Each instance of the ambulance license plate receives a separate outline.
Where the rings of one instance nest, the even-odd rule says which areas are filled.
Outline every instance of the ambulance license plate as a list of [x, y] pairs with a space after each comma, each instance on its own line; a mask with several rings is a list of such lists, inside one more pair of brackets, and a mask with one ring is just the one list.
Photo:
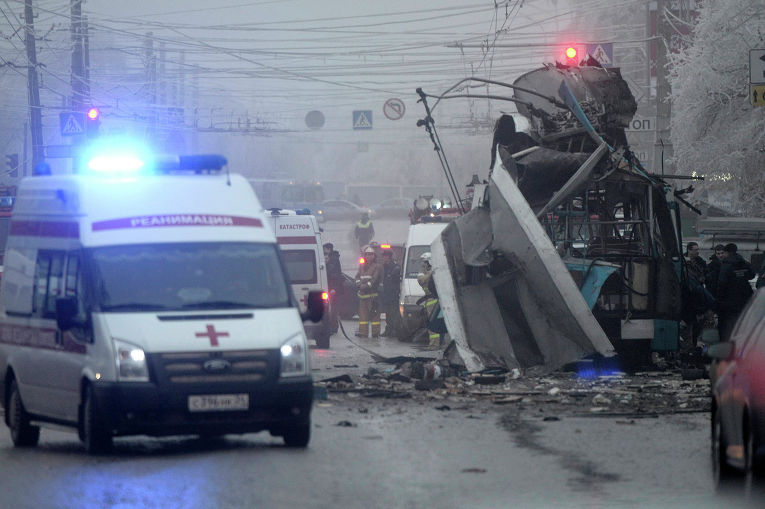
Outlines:
[[249, 407], [249, 394], [220, 394], [218, 395], [192, 395], [188, 397], [188, 408], [190, 412], [226, 411], [247, 410]]

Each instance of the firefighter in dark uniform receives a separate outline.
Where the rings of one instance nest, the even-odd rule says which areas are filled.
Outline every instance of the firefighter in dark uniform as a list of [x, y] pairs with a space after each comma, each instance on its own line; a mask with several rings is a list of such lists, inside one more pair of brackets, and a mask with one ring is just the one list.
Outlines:
[[400, 336], [403, 332], [403, 324], [399, 309], [399, 302], [401, 279], [401, 270], [399, 266], [393, 258], [393, 253], [389, 250], [385, 250], [382, 255], [383, 261], [383, 265], [382, 288], [380, 296], [380, 301], [382, 309], [386, 316], [386, 326], [382, 336], [393, 337]]

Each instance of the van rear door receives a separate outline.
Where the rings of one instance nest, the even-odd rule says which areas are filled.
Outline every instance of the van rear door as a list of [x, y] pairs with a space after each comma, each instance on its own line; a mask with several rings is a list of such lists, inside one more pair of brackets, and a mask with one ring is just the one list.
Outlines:
[[301, 312], [305, 312], [307, 308], [307, 296], [310, 291], [316, 291], [327, 290], [323, 253], [314, 216], [304, 215], [298, 215], [290, 211], [274, 212], [270, 217], [277, 240], [287, 271], [289, 280], [294, 294], [299, 303]]
[[280, 246], [287, 271], [289, 280], [296, 298], [299, 303], [301, 314], [307, 310], [307, 296], [310, 291], [319, 290], [323, 290], [319, 280], [319, 273], [320, 261], [318, 258], [318, 249], [307, 249], [303, 247], [294, 245]]

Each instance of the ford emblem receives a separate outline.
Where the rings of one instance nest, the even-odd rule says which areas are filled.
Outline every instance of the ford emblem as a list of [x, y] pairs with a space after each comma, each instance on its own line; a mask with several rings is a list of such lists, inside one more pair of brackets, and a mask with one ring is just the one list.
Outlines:
[[203, 365], [204, 370], [210, 372], [222, 372], [227, 370], [231, 368], [231, 363], [224, 359], [212, 359], [207, 361]]

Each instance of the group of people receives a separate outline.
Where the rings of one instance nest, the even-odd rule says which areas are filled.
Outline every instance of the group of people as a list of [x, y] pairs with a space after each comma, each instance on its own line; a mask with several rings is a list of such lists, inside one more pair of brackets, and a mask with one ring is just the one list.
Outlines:
[[[393, 258], [393, 252], [385, 250], [382, 254], [382, 263], [378, 263], [376, 249], [371, 245], [366, 245], [362, 251], [364, 262], [360, 265], [355, 279], [359, 301], [359, 329], [356, 333], [356, 337], [370, 337], [388, 336], [395, 337], [401, 334], [403, 326], [399, 310], [401, 271], [400, 267]], [[330, 291], [335, 295], [341, 294], [344, 290], [343, 280], [339, 254], [332, 243], [325, 243], [323, 247]], [[331, 319], [333, 324], [338, 324], [337, 310], [333, 307]], [[386, 329], [381, 333], [381, 311], [386, 317]]]
[[[401, 268], [394, 258], [391, 250], [382, 250], [382, 260], [378, 260], [378, 253], [374, 243], [374, 227], [367, 213], [363, 213], [354, 230], [354, 235], [359, 245], [363, 261], [359, 266], [355, 279], [359, 304], [359, 328], [355, 335], [359, 337], [403, 337], [405, 333], [399, 305], [401, 278]], [[418, 282], [424, 291], [423, 306], [431, 322], [431, 315], [435, 315], [439, 310], [430, 261], [430, 253], [425, 253], [421, 256], [422, 264], [418, 278]], [[342, 274], [338, 252], [334, 250], [334, 244], [328, 243], [323, 245], [330, 290], [336, 294], [343, 291]], [[429, 346], [439, 347], [442, 333], [429, 328]], [[385, 314], [385, 330], [381, 333], [381, 313]], [[332, 323], [337, 323], [336, 311], [333, 311]]]
[[[736, 320], [746, 305], [753, 292], [749, 281], [756, 276], [750, 264], [738, 252], [737, 244], [733, 243], [716, 245], [708, 263], [700, 256], [698, 242], [689, 242], [687, 246], [688, 298], [684, 320], [688, 326], [693, 346], [695, 347], [705, 322], [713, 311], [717, 316], [717, 327], [720, 340], [725, 342], [729, 337]], [[762, 276], [758, 283], [762, 282]]]

